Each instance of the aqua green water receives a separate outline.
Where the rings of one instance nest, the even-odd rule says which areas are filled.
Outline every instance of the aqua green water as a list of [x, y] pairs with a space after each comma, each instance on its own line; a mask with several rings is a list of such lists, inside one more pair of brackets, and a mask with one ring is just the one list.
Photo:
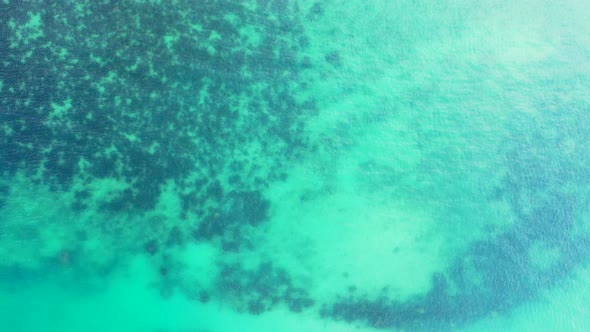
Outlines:
[[590, 287], [589, 192], [590, 12], [584, 1], [388, 1], [182, 0], [68, 1], [56, 2], [3, 0], [0, 6], [0, 323], [5, 331], [208, 331], [588, 331]]

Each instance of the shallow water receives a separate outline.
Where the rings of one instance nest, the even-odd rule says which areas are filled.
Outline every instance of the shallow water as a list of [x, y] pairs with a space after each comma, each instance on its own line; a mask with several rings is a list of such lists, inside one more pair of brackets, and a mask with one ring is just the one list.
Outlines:
[[0, 6], [0, 321], [6, 331], [83, 331], [199, 332], [244, 331], [587, 331], [590, 269], [589, 163], [590, 11], [583, 1], [441, 1], [204, 1], [68, 1], [56, 2], [3, 0]]

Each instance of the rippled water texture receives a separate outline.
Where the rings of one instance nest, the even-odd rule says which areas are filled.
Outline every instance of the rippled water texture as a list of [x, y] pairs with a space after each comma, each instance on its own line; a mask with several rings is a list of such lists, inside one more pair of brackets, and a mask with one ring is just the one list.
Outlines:
[[135, 331], [139, 332], [346, 331], [590, 331], [590, 236], [590, 6], [583, 1], [494, 1], [226, 0], [101, 0], [28, 1], [2, 0], [0, 8], [0, 329], [8, 331]]

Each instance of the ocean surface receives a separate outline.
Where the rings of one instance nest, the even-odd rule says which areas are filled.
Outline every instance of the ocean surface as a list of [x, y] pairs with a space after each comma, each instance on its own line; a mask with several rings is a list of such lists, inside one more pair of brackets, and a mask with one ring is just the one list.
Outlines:
[[116, 0], [0, 0], [0, 331], [15, 332], [123, 331], [128, 332], [200, 332], [557, 331], [590, 331], [590, 4], [584, 0], [508, 0]]

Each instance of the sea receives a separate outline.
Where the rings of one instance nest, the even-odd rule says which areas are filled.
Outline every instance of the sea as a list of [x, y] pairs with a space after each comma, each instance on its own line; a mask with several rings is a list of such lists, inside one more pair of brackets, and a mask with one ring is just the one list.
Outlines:
[[565, 332], [590, 331], [590, 3], [582, 0], [125, 0], [0, 0], [0, 330], [10, 332], [313, 332], [446, 331]]

